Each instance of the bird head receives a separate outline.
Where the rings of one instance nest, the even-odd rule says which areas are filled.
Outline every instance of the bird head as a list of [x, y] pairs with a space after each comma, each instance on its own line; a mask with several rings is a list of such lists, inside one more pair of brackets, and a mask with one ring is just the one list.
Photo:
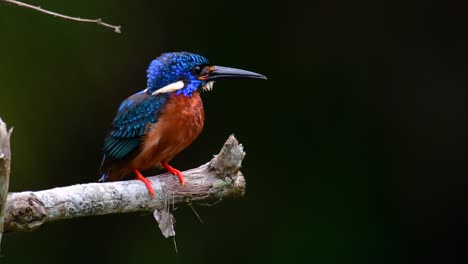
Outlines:
[[266, 77], [260, 74], [244, 70], [214, 65], [210, 64], [206, 58], [200, 55], [187, 52], [172, 52], [170, 53], [164, 53], [156, 59], [152, 61], [147, 71], [148, 85], [147, 92], [151, 94], [168, 93], [173, 92], [187, 96], [191, 96], [194, 91], [201, 90], [211, 90], [215, 80], [229, 78], [243, 78], [266, 79]]

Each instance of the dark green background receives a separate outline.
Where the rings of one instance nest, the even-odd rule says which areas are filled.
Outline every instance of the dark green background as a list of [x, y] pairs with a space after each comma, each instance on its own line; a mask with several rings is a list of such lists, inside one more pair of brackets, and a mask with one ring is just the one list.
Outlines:
[[163, 238], [151, 215], [131, 214], [84, 218], [48, 224], [34, 232], [9, 234], [3, 239], [0, 263], [258, 263], [423, 263], [431, 262], [450, 263], [467, 260], [467, 187], [464, 142], [466, 116], [463, 94], [467, 84], [466, 15], [462, 6], [425, 2], [312, 1], [306, 5], [292, 1], [97, 1], [69, 1], [30, 1], [45, 8], [80, 17], [101, 18], [108, 23], [122, 24], [122, 35], [95, 25], [61, 20], [22, 8], [0, 4], [0, 116], [15, 129], [12, 140], [13, 157], [10, 191], [39, 190], [97, 180], [102, 142], [119, 103], [129, 95], [145, 88], [146, 69], [150, 61], [163, 52], [185, 50], [205, 55], [212, 63], [260, 72], [268, 76], [269, 81], [218, 81], [213, 92], [203, 94], [206, 114], [206, 126], [201, 136], [172, 162], [176, 168], [187, 169], [205, 162], [218, 151], [229, 134], [234, 133], [245, 147], [247, 154], [242, 168], [247, 180], [246, 198], [226, 201], [213, 207], [195, 206], [205, 223], [200, 224], [189, 207], [175, 210], [178, 254], [174, 250], [172, 241]]

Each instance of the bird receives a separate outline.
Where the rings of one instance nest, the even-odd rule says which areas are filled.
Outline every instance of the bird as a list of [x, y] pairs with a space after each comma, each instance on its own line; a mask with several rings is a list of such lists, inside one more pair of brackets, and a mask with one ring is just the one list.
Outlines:
[[163, 53], [151, 62], [147, 70], [147, 88], [130, 96], [121, 103], [112, 122], [110, 130], [104, 139], [103, 156], [100, 168], [100, 182], [118, 181], [136, 178], [145, 184], [151, 196], [155, 194], [150, 182], [143, 176], [142, 171], [157, 168], [164, 168], [170, 173], [178, 177], [182, 187], [185, 183], [185, 178], [181, 172], [168, 164], [179, 153], [186, 148], [196, 139], [203, 129], [205, 116], [203, 105], [200, 95], [201, 91], [211, 91], [215, 81], [234, 78], [267, 79], [264, 75], [249, 71], [210, 64], [206, 58], [197, 54], [183, 51]]

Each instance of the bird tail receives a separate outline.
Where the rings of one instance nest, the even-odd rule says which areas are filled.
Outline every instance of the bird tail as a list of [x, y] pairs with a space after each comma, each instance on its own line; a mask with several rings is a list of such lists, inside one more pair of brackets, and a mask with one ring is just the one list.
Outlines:
[[119, 180], [126, 180], [131, 179], [133, 178], [132, 174], [132, 170], [129, 169], [125, 167], [123, 167], [121, 163], [115, 163], [109, 164], [113, 160], [108, 160], [105, 155], [104, 155], [99, 172], [100, 176], [101, 176], [98, 182], [111, 182]]
[[106, 182], [108, 179], [108, 175], [109, 177], [110, 172], [109, 170], [105, 170], [104, 168], [104, 164], [106, 160], [106, 155], [103, 155], [103, 157], [100, 168], [101, 174], [101, 178], [97, 181], [100, 182]]
[[100, 182], [106, 182], [108, 178], [109, 172], [110, 171], [108, 171], [104, 172], [101, 176], [101, 178], [97, 181]]

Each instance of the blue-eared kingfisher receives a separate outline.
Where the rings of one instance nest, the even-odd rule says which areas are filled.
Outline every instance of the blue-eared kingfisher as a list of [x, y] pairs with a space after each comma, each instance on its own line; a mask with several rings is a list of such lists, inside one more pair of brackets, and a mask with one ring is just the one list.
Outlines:
[[249, 71], [210, 64], [206, 58], [200, 55], [187, 52], [172, 52], [163, 54], [151, 62], [147, 71], [147, 88], [131, 96], [122, 102], [113, 121], [110, 131], [105, 138], [103, 150], [104, 154], [100, 169], [101, 177], [100, 181], [115, 181], [127, 179], [132, 173], [145, 184], [152, 196], [154, 196], [154, 191], [149, 181], [142, 175], [141, 171], [161, 167], [178, 177], [183, 186], [185, 181], [181, 172], [168, 164], [176, 155], [191, 144], [201, 132], [204, 125], [204, 112], [200, 91], [211, 91], [214, 81], [231, 78], [242, 78], [267, 79], [264, 75]]

